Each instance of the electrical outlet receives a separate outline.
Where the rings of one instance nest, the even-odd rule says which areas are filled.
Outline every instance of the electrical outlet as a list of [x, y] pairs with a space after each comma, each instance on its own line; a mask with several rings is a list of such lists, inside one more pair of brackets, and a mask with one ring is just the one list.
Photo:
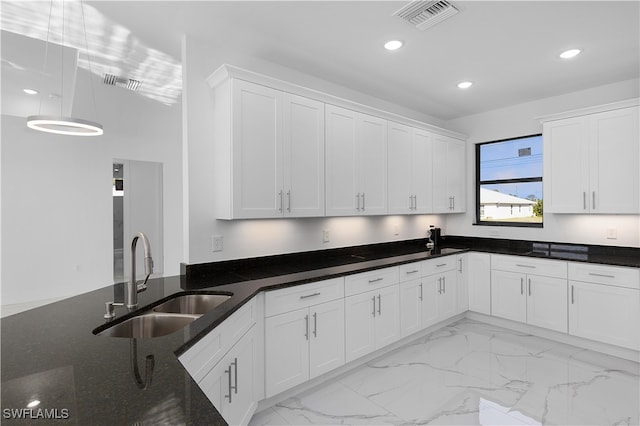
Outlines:
[[213, 236], [212, 239], [212, 251], [216, 252], [220, 252], [223, 251], [223, 236]]
[[617, 239], [617, 229], [612, 227], [610, 227], [606, 229], [606, 238], [609, 239]]
[[322, 233], [323, 239], [323, 243], [327, 243], [330, 242], [330, 234], [329, 230], [323, 230]]

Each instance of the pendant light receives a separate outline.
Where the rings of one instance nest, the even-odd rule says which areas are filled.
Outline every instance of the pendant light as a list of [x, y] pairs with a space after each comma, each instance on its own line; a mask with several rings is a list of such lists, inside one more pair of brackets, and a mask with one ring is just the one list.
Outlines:
[[[63, 106], [63, 100], [64, 62], [64, 0], [62, 0], [62, 8], [61, 77], [60, 116], [48, 115], [36, 115], [27, 117], [27, 126], [32, 129], [45, 132], [74, 136], [98, 136], [103, 134], [103, 128], [101, 124], [87, 120], [71, 117], [63, 116], [62, 112]], [[83, 4], [82, 0], [80, 0], [80, 4], [87, 59], [89, 63], [89, 73], [91, 81], [91, 63], [89, 55]], [[45, 51], [44, 68], [44, 75], [46, 75], [46, 68], [48, 56], [49, 38], [51, 27], [51, 20], [53, 9], [53, 0], [51, 2]], [[94, 109], [95, 112], [95, 95], [93, 89], [93, 83], [91, 82], [91, 89], [93, 97]], [[42, 94], [40, 100], [40, 108], [42, 104]]]

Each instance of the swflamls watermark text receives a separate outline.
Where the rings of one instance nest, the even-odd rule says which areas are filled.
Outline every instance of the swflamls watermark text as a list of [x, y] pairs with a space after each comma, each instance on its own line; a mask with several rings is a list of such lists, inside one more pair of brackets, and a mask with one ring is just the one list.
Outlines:
[[36, 409], [30, 408], [26, 408], [14, 409], [6, 408], [2, 410], [2, 417], [5, 419], [27, 419], [31, 420], [46, 419], [50, 420], [51, 419], [61, 420], [70, 418], [69, 409], [65, 408], [59, 409], [48, 409], [40, 408]]

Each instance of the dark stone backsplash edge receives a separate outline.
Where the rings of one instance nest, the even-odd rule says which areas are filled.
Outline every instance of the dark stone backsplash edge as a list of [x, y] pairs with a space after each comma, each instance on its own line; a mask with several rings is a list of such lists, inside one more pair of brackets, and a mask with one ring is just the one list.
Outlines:
[[[358, 262], [427, 251], [426, 244], [427, 238], [416, 239], [310, 251], [205, 263], [195, 264], [181, 264], [181, 274], [189, 282], [207, 281], [216, 285], [223, 285], [245, 280], [252, 280], [313, 270], [328, 267], [341, 266]], [[580, 244], [559, 242], [516, 240], [448, 235], [442, 237], [439, 248], [456, 248], [504, 254], [520, 255], [634, 267], [640, 267], [640, 248]]]

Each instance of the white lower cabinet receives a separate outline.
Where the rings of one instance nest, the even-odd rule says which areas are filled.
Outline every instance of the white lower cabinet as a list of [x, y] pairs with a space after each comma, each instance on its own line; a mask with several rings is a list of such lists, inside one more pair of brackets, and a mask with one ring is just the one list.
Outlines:
[[470, 252], [463, 255], [462, 269], [462, 273], [459, 273], [458, 278], [462, 277], [466, 283], [468, 294], [468, 310], [488, 315], [491, 315], [491, 255], [487, 253]]
[[345, 363], [344, 338], [344, 299], [340, 299], [272, 316], [265, 319], [265, 354], [266, 396], [270, 397], [299, 384], [339, 367]]
[[566, 333], [568, 329], [567, 318], [567, 271], [566, 262], [552, 261], [513, 256], [493, 255], [492, 260], [491, 285], [491, 310], [492, 315]]
[[257, 399], [255, 395], [255, 372], [257, 348], [256, 328], [254, 325], [232, 348], [204, 377], [199, 385], [203, 391], [227, 422], [232, 425], [248, 424], [257, 406]]
[[603, 342], [618, 346], [635, 350], [640, 350], [640, 273], [639, 269], [606, 266], [569, 263], [569, 277], [593, 281], [589, 282], [569, 280], [569, 333], [573, 335]]
[[400, 338], [399, 293], [399, 286], [393, 285], [350, 296], [345, 298], [345, 311], [346, 361], [349, 362], [396, 341]]

